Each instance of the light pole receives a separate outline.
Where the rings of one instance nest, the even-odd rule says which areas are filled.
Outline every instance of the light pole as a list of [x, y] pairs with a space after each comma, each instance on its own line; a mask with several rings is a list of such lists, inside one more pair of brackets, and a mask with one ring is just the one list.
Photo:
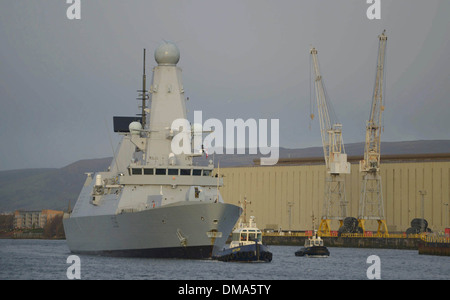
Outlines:
[[422, 202], [422, 220], [421, 227], [423, 233], [425, 230], [425, 226], [424, 209], [424, 197], [427, 193], [426, 190], [419, 190], [420, 196], [421, 194]]
[[445, 216], [446, 216], [444, 220], [445, 224], [444, 222], [444, 228], [450, 227], [449, 222], [449, 203], [445, 203], [442, 205], [446, 206], [445, 212]]
[[294, 204], [294, 202], [288, 202], [287, 205], [288, 205], [289, 221], [289, 231], [291, 231], [291, 215], [292, 209], [291, 209]]

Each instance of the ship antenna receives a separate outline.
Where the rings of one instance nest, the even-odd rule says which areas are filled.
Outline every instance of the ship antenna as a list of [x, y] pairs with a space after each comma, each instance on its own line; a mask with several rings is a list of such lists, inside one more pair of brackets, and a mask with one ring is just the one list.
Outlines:
[[219, 200], [219, 188], [220, 172], [220, 161], [219, 159], [218, 166], [217, 181], [217, 203], [221, 202]]
[[146, 54], [146, 50], [144, 47], [143, 52], [143, 71], [142, 86], [142, 90], [137, 91], [141, 93], [139, 96], [142, 98], [138, 98], [138, 100], [142, 100], [141, 110], [141, 114], [140, 114], [142, 118], [141, 122], [142, 124], [142, 128], [145, 128], [146, 122], [146, 102], [149, 98], [148, 92], [146, 89], [146, 75], [145, 62]]

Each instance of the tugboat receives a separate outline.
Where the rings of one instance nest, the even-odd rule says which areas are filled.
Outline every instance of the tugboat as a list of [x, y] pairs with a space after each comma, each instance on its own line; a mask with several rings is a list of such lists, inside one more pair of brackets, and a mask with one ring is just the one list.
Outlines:
[[256, 226], [254, 220], [254, 216], [251, 216], [248, 226], [244, 226], [244, 224], [240, 223], [238, 228], [232, 232], [232, 241], [228, 249], [225, 249], [216, 256], [215, 259], [226, 262], [272, 262], [272, 255], [267, 246], [262, 243], [262, 233]]
[[317, 257], [328, 257], [330, 254], [329, 250], [325, 247], [323, 241], [317, 234], [317, 230], [314, 230], [314, 236], [305, 240], [305, 245], [297, 251], [295, 252], [295, 256]]

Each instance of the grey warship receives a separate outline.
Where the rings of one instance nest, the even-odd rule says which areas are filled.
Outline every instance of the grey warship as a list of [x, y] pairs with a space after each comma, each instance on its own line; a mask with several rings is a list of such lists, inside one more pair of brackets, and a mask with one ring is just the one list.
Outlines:
[[193, 157], [203, 155], [201, 150], [188, 153], [175, 154], [171, 149], [171, 142], [176, 134], [181, 134], [171, 127], [173, 120], [186, 119], [186, 99], [182, 82], [181, 70], [177, 65], [180, 58], [179, 48], [173, 43], [164, 41], [154, 52], [157, 65], [153, 69], [151, 88], [146, 89], [145, 61], [145, 48], [144, 52], [144, 68], [142, 88], [139, 92], [142, 99], [142, 110], [138, 117], [114, 117], [114, 131], [122, 136], [110, 166], [106, 172], [87, 173], [87, 177], [73, 210], [63, 220], [67, 244], [72, 253], [118, 256], [168, 258], [206, 259], [211, 257], [221, 250], [240, 216], [242, 209], [235, 205], [225, 203], [217, 189], [223, 184], [221, 177], [213, 177], [214, 163], [210, 160], [206, 166], [197, 166], [194, 162]]

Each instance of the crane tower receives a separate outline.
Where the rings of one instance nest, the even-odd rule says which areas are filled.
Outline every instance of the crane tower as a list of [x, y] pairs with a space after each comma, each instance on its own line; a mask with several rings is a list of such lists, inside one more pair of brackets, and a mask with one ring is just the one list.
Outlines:
[[[330, 235], [331, 230], [330, 225], [331, 220], [339, 220], [341, 224], [347, 215], [347, 205], [345, 189], [345, 183], [343, 175], [350, 173], [350, 163], [347, 162], [342, 135], [342, 125], [336, 119], [331, 104], [326, 93], [322, 77], [320, 73], [316, 48], [312, 48], [310, 52], [314, 68], [314, 72], [315, 90], [320, 126], [326, 169], [325, 187], [322, 219], [319, 228], [319, 234], [323, 235]], [[313, 113], [310, 118], [314, 118]], [[334, 116], [334, 121], [330, 116]]]
[[358, 219], [359, 225], [365, 232], [365, 220], [377, 220], [378, 224], [378, 233], [388, 233], [384, 212], [382, 189], [380, 170], [380, 148], [381, 142], [380, 137], [382, 125], [381, 124], [381, 117], [384, 110], [384, 79], [384, 68], [387, 37], [384, 30], [379, 37], [379, 43], [377, 65], [375, 84], [373, 92], [372, 104], [369, 119], [366, 126], [366, 134], [365, 143], [364, 160], [360, 161], [360, 171], [362, 174], [362, 184]]

